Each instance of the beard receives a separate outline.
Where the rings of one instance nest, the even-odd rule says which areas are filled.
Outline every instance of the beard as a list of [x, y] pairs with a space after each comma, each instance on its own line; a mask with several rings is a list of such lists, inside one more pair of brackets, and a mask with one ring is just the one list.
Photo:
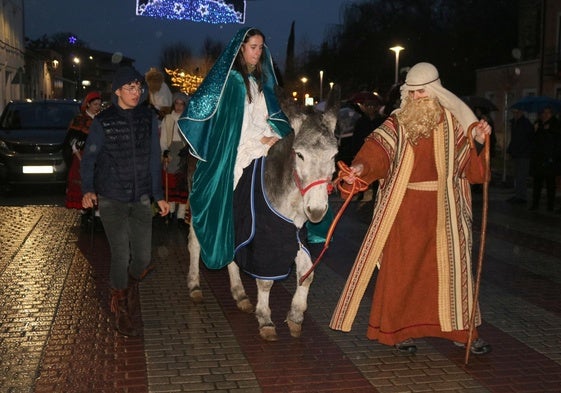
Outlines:
[[437, 98], [427, 97], [416, 99], [405, 97], [405, 104], [402, 109], [397, 115], [398, 121], [404, 128], [407, 139], [415, 146], [420, 138], [429, 138], [442, 120], [443, 110]]

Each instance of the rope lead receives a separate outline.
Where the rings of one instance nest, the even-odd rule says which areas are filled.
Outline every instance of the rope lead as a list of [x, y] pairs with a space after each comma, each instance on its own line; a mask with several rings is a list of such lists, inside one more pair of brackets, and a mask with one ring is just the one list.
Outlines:
[[[368, 184], [363, 180], [359, 178], [356, 178], [348, 195], [331, 224], [327, 234], [325, 243], [323, 248], [319, 255], [314, 262], [312, 266], [299, 280], [299, 286], [303, 283], [314, 270], [321, 260], [328, 247], [334, 232], [336, 226], [345, 210], [352, 199], [357, 193], [365, 191], [368, 187]], [[339, 191], [348, 192], [347, 190], [344, 190], [341, 184], [344, 182], [344, 178], [352, 174], [351, 169], [342, 161], [338, 161], [337, 164], [340, 170], [337, 178], [333, 182]]]

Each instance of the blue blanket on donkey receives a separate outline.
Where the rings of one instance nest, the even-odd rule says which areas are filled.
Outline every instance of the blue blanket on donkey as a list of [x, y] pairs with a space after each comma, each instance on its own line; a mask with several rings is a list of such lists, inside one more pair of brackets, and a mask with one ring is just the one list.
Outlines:
[[263, 179], [265, 164], [265, 158], [256, 159], [245, 169], [234, 193], [234, 197], [235, 247], [235, 261], [239, 266], [241, 270], [256, 278], [271, 280], [281, 280], [287, 278], [290, 274], [297, 252], [301, 248], [310, 255], [307, 246], [307, 231], [305, 226], [299, 229], [295, 227], [293, 221], [285, 217], [275, 210], [267, 197]]

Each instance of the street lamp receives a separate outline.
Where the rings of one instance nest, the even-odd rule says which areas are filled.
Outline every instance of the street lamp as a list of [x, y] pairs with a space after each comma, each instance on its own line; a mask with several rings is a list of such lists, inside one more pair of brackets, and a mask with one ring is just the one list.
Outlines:
[[307, 77], [303, 77], [300, 79], [303, 85], [303, 90], [302, 95], [303, 103], [305, 104], [304, 98], [305, 96], [305, 86], [308, 80], [308, 78]]
[[323, 101], [323, 70], [321, 70], [319, 71], [320, 79], [320, 89], [319, 100], [320, 102]]
[[73, 58], [74, 67], [77, 68], [77, 72], [76, 74], [77, 78], [76, 83], [76, 95], [78, 95], [79, 87], [81, 83], [81, 77], [80, 58], [76, 57]]
[[390, 50], [395, 52], [395, 82], [393, 82], [397, 85], [398, 84], [399, 64], [399, 55], [400, 51], [404, 50], [405, 48], [402, 47], [398, 45], [399, 46], [396, 46], [389, 48]]

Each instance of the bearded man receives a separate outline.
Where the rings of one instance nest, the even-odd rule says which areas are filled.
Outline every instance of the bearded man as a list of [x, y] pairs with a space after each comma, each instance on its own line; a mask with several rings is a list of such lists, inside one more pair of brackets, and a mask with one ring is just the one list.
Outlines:
[[[401, 89], [401, 106], [391, 114], [383, 124], [369, 135], [350, 167], [351, 173], [345, 176], [343, 197], [358, 177], [369, 183], [379, 179], [380, 185], [372, 222], [365, 237], [330, 323], [331, 329], [350, 331], [362, 297], [376, 265], [379, 269], [366, 336], [383, 344], [395, 346], [398, 352], [412, 354], [416, 352], [415, 338], [436, 337], [447, 339], [464, 348], [468, 340], [470, 316], [474, 300], [471, 258], [472, 252], [472, 218], [470, 184], [484, 182], [487, 164], [482, 153], [486, 135], [492, 132], [485, 120], [478, 121], [472, 111], [456, 96], [442, 86], [437, 69], [430, 63], [420, 63], [411, 68]], [[474, 330], [474, 340], [470, 349], [473, 354], [486, 354], [492, 347], [481, 339]], [[478, 306], [475, 318], [476, 326], [482, 324]]]

